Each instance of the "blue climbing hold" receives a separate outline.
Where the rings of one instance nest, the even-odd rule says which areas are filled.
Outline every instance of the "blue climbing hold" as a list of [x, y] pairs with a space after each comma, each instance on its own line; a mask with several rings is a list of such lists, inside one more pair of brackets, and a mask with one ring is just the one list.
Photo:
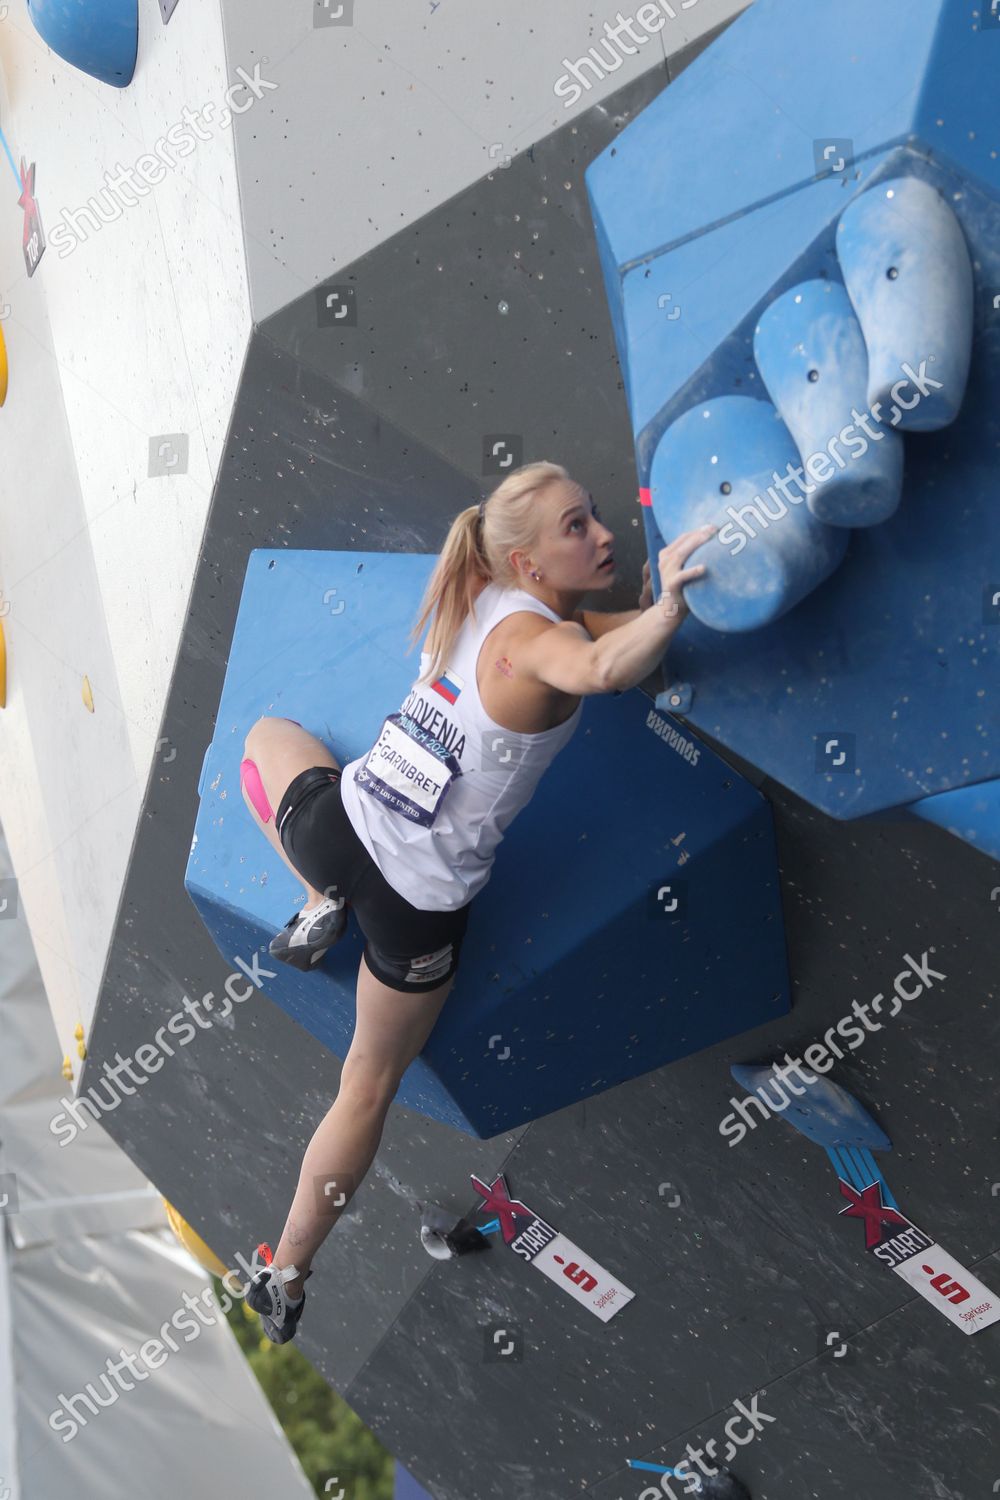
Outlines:
[[887, 1151], [892, 1149], [892, 1141], [853, 1095], [827, 1078], [814, 1074], [811, 1082], [796, 1083], [794, 1090], [788, 1080], [780, 1081], [776, 1071], [778, 1065], [733, 1064], [730, 1070], [734, 1079], [750, 1093], [756, 1094], [771, 1110], [812, 1141], [825, 1147], [850, 1146], [862, 1149]]
[[131, 83], [136, 64], [138, 44], [138, 0], [27, 0], [28, 13], [38, 33], [50, 48], [71, 65], [111, 86], [125, 88]]

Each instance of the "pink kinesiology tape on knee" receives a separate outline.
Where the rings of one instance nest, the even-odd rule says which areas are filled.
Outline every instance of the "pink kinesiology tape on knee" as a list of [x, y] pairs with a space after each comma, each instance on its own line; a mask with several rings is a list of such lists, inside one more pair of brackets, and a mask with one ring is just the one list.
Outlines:
[[246, 758], [240, 764], [241, 783], [246, 790], [252, 805], [264, 823], [272, 819], [273, 813], [255, 761]]

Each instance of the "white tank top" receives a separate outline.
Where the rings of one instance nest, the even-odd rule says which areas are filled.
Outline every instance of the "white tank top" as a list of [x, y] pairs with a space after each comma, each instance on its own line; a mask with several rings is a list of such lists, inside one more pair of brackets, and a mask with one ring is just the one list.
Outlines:
[[[388, 715], [372, 748], [342, 768], [342, 799], [351, 824], [390, 886], [421, 910], [452, 910], [465, 906], [486, 883], [504, 830], [531, 798], [544, 771], [574, 733], [582, 711], [582, 701], [566, 722], [540, 733], [522, 734], [500, 726], [486, 714], [477, 686], [476, 667], [483, 640], [503, 618], [518, 611], [533, 611], [559, 623], [562, 617], [526, 591], [487, 583], [475, 601], [477, 620], [467, 616], [456, 637], [446, 671], [435, 681], [412, 686], [398, 713]], [[430, 655], [422, 650], [420, 672], [426, 671]]]

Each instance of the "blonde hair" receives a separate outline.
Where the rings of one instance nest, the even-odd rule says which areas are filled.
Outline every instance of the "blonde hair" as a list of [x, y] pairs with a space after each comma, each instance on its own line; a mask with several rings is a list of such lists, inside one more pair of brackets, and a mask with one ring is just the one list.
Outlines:
[[518, 576], [510, 561], [510, 553], [518, 549], [529, 551], [537, 540], [540, 524], [539, 495], [557, 481], [567, 483], [582, 495], [587, 493], [559, 464], [542, 461], [524, 465], [508, 474], [487, 499], [480, 528], [478, 504], [466, 508], [454, 519], [426, 588], [408, 651], [413, 649], [430, 615], [434, 616], [425, 647], [430, 659], [426, 672], [417, 679], [420, 683], [432, 681], [446, 669], [456, 636], [469, 613], [476, 620], [474, 600], [490, 581], [504, 587], [520, 587]]

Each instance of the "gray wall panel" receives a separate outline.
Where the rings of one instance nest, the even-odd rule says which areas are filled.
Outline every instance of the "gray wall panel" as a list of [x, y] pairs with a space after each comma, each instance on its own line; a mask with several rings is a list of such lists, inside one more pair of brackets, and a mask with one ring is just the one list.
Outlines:
[[[541, 6], [522, 0], [493, 7], [359, 0], [273, 5], [264, 0], [222, 0], [229, 74], [234, 80], [259, 68], [258, 99], [233, 121], [253, 320], [265, 318], [339, 267], [346, 266], [483, 177], [491, 167], [578, 120], [647, 72], [666, 82], [665, 60], [710, 34], [744, 8], [735, 0], [699, 0], [695, 6], [664, 6], [665, 25], [627, 57], [620, 48], [600, 49], [605, 22], [613, 26], [616, 12], [563, 0]], [[613, 64], [570, 109], [555, 89], [567, 58], [573, 63], [594, 47]], [[239, 93], [235, 107], [242, 110], [253, 96]], [[338, 23], [323, 26], [324, 14]]]

